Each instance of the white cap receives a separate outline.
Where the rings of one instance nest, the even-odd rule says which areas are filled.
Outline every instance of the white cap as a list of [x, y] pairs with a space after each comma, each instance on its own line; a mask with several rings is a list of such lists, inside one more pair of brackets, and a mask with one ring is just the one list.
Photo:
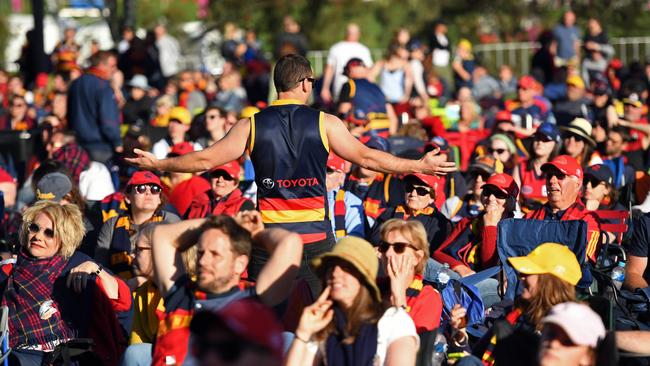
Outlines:
[[606, 330], [603, 324], [601, 317], [588, 306], [586, 305], [574, 302], [568, 302], [556, 305], [552, 308], [547, 316], [542, 319], [542, 323], [552, 323], [562, 328], [573, 342], [574, 344], [588, 346], [592, 348], [596, 348], [599, 340], [603, 339], [606, 334]]

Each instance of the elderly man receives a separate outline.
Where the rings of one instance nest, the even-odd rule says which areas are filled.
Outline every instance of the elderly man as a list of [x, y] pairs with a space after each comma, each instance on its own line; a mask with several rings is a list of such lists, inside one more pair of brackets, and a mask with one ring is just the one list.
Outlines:
[[364, 229], [365, 215], [362, 200], [352, 193], [341, 188], [346, 178], [345, 167], [346, 163], [343, 159], [332, 152], [331, 151], [326, 164], [327, 171], [326, 180], [327, 195], [329, 207], [329, 214], [330, 220], [334, 234], [337, 240], [346, 235], [352, 235], [360, 237], [364, 237], [365, 233]]
[[600, 247], [600, 233], [598, 221], [594, 215], [587, 210], [579, 198], [582, 187], [583, 175], [582, 169], [575, 159], [567, 155], [560, 155], [548, 163], [542, 165], [541, 169], [546, 175], [546, 186], [548, 197], [548, 202], [538, 209], [527, 214], [525, 218], [543, 220], [558, 220], [562, 221], [575, 220], [584, 220], [587, 224], [586, 255], [592, 262], [596, 261]]
[[211, 189], [194, 197], [185, 215], [185, 219], [204, 218], [211, 214], [216, 215], [222, 214], [230, 216], [234, 216], [239, 212], [256, 209], [254, 203], [243, 196], [241, 191], [238, 187], [241, 169], [238, 161], [233, 161], [215, 168], [210, 172], [210, 183]]

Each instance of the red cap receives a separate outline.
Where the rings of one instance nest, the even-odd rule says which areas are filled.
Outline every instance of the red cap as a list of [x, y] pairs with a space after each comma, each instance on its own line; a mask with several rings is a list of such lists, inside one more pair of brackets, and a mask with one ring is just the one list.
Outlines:
[[326, 165], [327, 168], [337, 171], [345, 172], [345, 160], [337, 155], [333, 152], [330, 152]]
[[41, 72], [42, 73], [38, 73], [36, 77], [35, 82], [36, 87], [41, 87], [39, 88], [45, 87], [47, 86], [49, 79], [49, 77], [47, 73]]
[[485, 184], [482, 187], [483, 190], [487, 186], [492, 186], [496, 188], [500, 191], [513, 197], [517, 196], [519, 192], [519, 188], [513, 178], [509, 175], [505, 173], [499, 173], [489, 177]]
[[153, 173], [149, 171], [136, 171], [131, 177], [127, 183], [127, 187], [132, 185], [149, 184], [155, 184], [162, 187], [162, 184], [158, 176]]
[[199, 339], [212, 330], [221, 329], [226, 329], [242, 340], [258, 345], [267, 350], [281, 362], [283, 355], [283, 328], [273, 312], [264, 305], [249, 298], [235, 301], [215, 312], [209, 310], [199, 311], [194, 315], [190, 324], [190, 331]]
[[573, 157], [566, 155], [561, 155], [556, 157], [553, 161], [546, 163], [541, 166], [542, 171], [546, 171], [549, 167], [554, 167], [564, 174], [567, 175], [571, 175], [575, 176], [579, 178], [583, 178], [583, 171], [580, 165]]
[[499, 111], [498, 111], [495, 117], [495, 121], [498, 123], [501, 122], [508, 122], [512, 123], [512, 115], [510, 111], [505, 110], [501, 110]]
[[230, 162], [214, 168], [210, 171], [211, 174], [215, 172], [220, 170], [224, 171], [234, 179], [239, 181], [241, 168], [237, 160], [235, 160]]
[[178, 143], [173, 146], [168, 154], [168, 156], [172, 155], [173, 156], [181, 156], [194, 151], [194, 147], [192, 143], [188, 142], [180, 142], [182, 143]]
[[520, 78], [517, 85], [522, 88], [527, 89], [531, 89], [536, 87], [537, 83], [537, 82], [532, 76], [526, 75]]
[[405, 179], [409, 177], [409, 176], [413, 176], [425, 183], [428, 186], [433, 189], [436, 189], [436, 186], [439, 180], [440, 179], [436, 176], [429, 175], [420, 173], [413, 173], [415, 174], [410, 174], [404, 177]]

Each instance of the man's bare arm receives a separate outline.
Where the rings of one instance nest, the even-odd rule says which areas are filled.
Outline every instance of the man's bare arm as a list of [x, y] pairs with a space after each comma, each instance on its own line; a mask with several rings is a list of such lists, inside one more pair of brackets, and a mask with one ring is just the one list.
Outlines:
[[618, 348], [623, 351], [642, 354], [650, 354], [650, 331], [616, 331], [616, 343]]
[[626, 268], [626, 272], [624, 282], [624, 287], [628, 289], [633, 291], [638, 288], [644, 288], [648, 287], [648, 283], [644, 279], [643, 275], [646, 269], [648, 262], [648, 257], [640, 257], [628, 255], [627, 259]]
[[242, 119], [231, 129], [225, 137], [205, 149], [177, 157], [158, 160], [152, 153], [143, 151], [138, 149], [134, 151], [138, 156], [135, 158], [126, 158], [126, 161], [142, 169], [172, 172], [187, 172], [192, 173], [205, 171], [217, 166], [230, 162], [242, 156], [246, 149], [251, 127], [249, 119]]
[[295, 280], [302, 256], [303, 244], [301, 237], [297, 234], [281, 229], [266, 229], [256, 234], [253, 239], [258, 245], [262, 245], [269, 254], [270, 258], [262, 269], [258, 277], [256, 284], [256, 290], [261, 299], [266, 305], [273, 306], [279, 304], [287, 298], [291, 289], [292, 284]]
[[326, 114], [325, 120], [327, 137], [331, 148], [336, 154], [347, 160], [365, 168], [380, 172], [398, 174], [419, 173], [443, 175], [455, 171], [456, 169], [455, 163], [446, 161], [444, 157], [436, 155], [438, 151], [434, 151], [427, 153], [421, 160], [412, 160], [399, 158], [387, 153], [377, 150], [368, 148], [351, 135], [341, 120], [334, 116]]

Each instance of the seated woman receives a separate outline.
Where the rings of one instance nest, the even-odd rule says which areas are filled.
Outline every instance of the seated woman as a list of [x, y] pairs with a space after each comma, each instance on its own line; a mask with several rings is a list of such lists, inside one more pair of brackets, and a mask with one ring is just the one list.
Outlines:
[[104, 223], [100, 231], [95, 252], [95, 260], [110, 269], [123, 279], [131, 279], [133, 275], [131, 265], [132, 259], [131, 254], [134, 249], [137, 236], [140, 226], [148, 222], [174, 223], [180, 221], [179, 217], [171, 213], [162, 210], [163, 201], [162, 196], [162, 185], [160, 179], [152, 173], [147, 171], [139, 171], [134, 173], [127, 183], [125, 199], [127, 206], [127, 211], [109, 219]]
[[304, 309], [292, 343], [285, 360], [285, 365], [290, 366], [316, 365], [322, 362], [329, 365], [414, 365], [419, 344], [419, 339], [413, 322], [404, 309], [396, 307], [385, 308], [382, 303], [380, 293], [375, 281], [378, 269], [378, 262], [375, 251], [369, 243], [362, 239], [348, 236], [340, 240], [329, 253], [325, 253], [312, 263], [323, 283], [324, 290], [316, 302]]
[[20, 233], [21, 247], [15, 265], [3, 268], [0, 274], [3, 278], [2, 304], [9, 307], [9, 346], [13, 348], [11, 365], [36, 365], [45, 364], [56, 348], [75, 338], [94, 338], [93, 351], [109, 363], [116, 363], [124, 348], [124, 331], [117, 323], [115, 313], [128, 312], [131, 307], [131, 293], [126, 284], [109, 273], [88, 257], [74, 251], [80, 244], [84, 234], [83, 219], [80, 211], [74, 204], [64, 205], [50, 201], [39, 201], [23, 213], [24, 220]]
[[430, 251], [436, 249], [445, 239], [451, 229], [451, 224], [448, 219], [437, 210], [434, 204], [436, 187], [438, 180], [436, 177], [423, 174], [411, 174], [404, 177], [404, 191], [405, 204], [387, 208], [378, 218], [370, 230], [368, 237], [369, 241], [375, 245], [378, 245], [380, 241], [380, 229], [383, 223], [391, 219], [396, 218], [404, 220], [416, 220], [422, 223], [427, 233], [427, 239], [430, 246]]
[[390, 219], [381, 226], [381, 236], [382, 240], [377, 248], [384, 274], [388, 277], [390, 300], [390, 305], [403, 308], [407, 311], [414, 322], [418, 333], [434, 330], [439, 327], [442, 308], [442, 302], [440, 294], [431, 286], [423, 283], [423, 275], [429, 255], [429, 249], [425, 229], [419, 221], [405, 221], [397, 219]]
[[584, 185], [583, 200], [588, 211], [607, 210], [627, 210], [618, 200], [618, 192], [613, 185], [614, 177], [612, 170], [607, 165], [601, 164], [596, 164], [585, 169], [583, 183]]
[[496, 245], [497, 239], [497, 225], [502, 219], [513, 218], [515, 209], [516, 200], [519, 190], [517, 185], [510, 175], [502, 173], [489, 177], [481, 189], [481, 202], [485, 211], [476, 218], [465, 218], [459, 222], [444, 242], [434, 251], [432, 256], [436, 261], [449, 264], [450, 268], [462, 276], [466, 276], [481, 270], [499, 264]]
[[[537, 363], [537, 345], [539, 341], [539, 333], [543, 327], [542, 319], [547, 315], [553, 306], [576, 299], [575, 287], [582, 275], [580, 265], [574, 253], [565, 245], [554, 243], [542, 243], [526, 256], [509, 258], [508, 260], [514, 269], [520, 274], [519, 285], [523, 289], [515, 299], [514, 305], [503, 308], [505, 317], [496, 321], [493, 325], [472, 349], [472, 355], [460, 360], [457, 365], [473, 365], [481, 359], [484, 365], [532, 365]], [[454, 338], [454, 346], [467, 345], [467, 335], [463, 327], [466, 310], [456, 304], [452, 310], [450, 324]]]

